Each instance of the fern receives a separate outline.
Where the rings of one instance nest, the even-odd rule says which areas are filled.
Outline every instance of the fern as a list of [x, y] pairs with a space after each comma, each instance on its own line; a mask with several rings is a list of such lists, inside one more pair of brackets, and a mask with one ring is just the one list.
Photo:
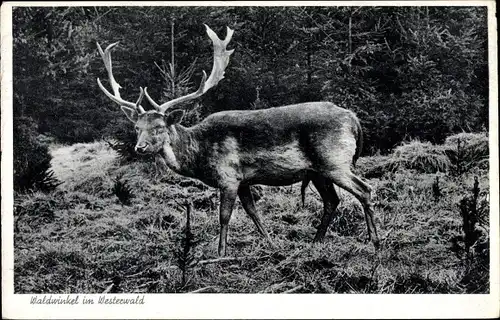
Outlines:
[[133, 192], [131, 188], [126, 182], [122, 182], [118, 177], [115, 181], [113, 188], [113, 192], [117, 197], [122, 204], [127, 206], [131, 204], [131, 199], [134, 198]]
[[192, 205], [189, 201], [186, 205], [186, 224], [177, 249], [174, 253], [177, 261], [177, 264], [182, 273], [181, 288], [185, 288], [189, 281], [189, 277], [190, 269], [197, 264], [197, 260], [193, 252], [193, 247], [197, 244], [191, 231], [191, 215]]
[[50, 165], [51, 157], [47, 145], [40, 142], [37, 138], [37, 126], [31, 118], [21, 117], [14, 119], [14, 189], [21, 192], [38, 190], [46, 192], [53, 190], [62, 183], [55, 177]]

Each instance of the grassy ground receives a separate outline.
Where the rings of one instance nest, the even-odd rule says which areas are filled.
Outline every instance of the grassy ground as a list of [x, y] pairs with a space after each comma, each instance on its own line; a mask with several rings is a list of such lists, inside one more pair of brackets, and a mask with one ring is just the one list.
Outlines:
[[[15, 195], [15, 293], [99, 293], [111, 287], [111, 292], [135, 292], [158, 293], [191, 291], [202, 288], [203, 292], [249, 293], [263, 292], [268, 293], [294, 292], [301, 293], [485, 293], [489, 290], [487, 249], [467, 258], [464, 252], [462, 222], [458, 204], [463, 197], [470, 195], [475, 175], [479, 178], [481, 218], [480, 224], [488, 235], [488, 168], [474, 168], [463, 174], [421, 172], [411, 159], [404, 158], [406, 165], [394, 165], [394, 159], [402, 157], [400, 152], [390, 156], [360, 158], [357, 170], [366, 177], [374, 188], [376, 221], [382, 241], [382, 249], [376, 252], [372, 245], [364, 243], [366, 227], [359, 203], [346, 192], [338, 189], [342, 201], [323, 244], [312, 244], [322, 209], [322, 202], [312, 186], [307, 189], [305, 207], [300, 202], [300, 186], [278, 187], [263, 187], [257, 206], [277, 247], [272, 250], [256, 231], [254, 225], [238, 203], [231, 219], [227, 259], [217, 260], [218, 222], [218, 192], [196, 181], [180, 177], [166, 170], [158, 163], [143, 163], [119, 164], [115, 154], [103, 143], [52, 146], [53, 168], [57, 177], [64, 182], [55, 192]], [[186, 280], [182, 281], [180, 252], [186, 218], [185, 202], [190, 200], [193, 208], [191, 227], [195, 243], [191, 250], [190, 260], [195, 262], [186, 271]], [[112, 190], [117, 180], [128, 186], [133, 194], [129, 205], [122, 205]], [[436, 176], [440, 177], [441, 199], [434, 200], [433, 186]], [[438, 154], [438, 167], [448, 169], [449, 164], [444, 165]], [[488, 244], [487, 236], [483, 236], [481, 244]], [[425, 168], [433, 164], [425, 162]]]

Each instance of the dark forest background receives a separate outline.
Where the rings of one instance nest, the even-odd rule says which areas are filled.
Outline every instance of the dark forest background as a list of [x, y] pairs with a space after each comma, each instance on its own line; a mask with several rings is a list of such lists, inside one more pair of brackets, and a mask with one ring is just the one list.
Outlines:
[[62, 143], [88, 142], [111, 136], [119, 130], [133, 130], [118, 107], [106, 98], [97, 85], [95, 78], [108, 79], [97, 49], [96, 42], [104, 46], [121, 41], [113, 53], [115, 78], [123, 86], [122, 97], [135, 102], [141, 86], [147, 86], [151, 95], [162, 101], [195, 90], [201, 78], [201, 70], [210, 71], [212, 50], [203, 23], [207, 24], [223, 38], [226, 26], [236, 30], [229, 48], [235, 49], [226, 73], [226, 79], [201, 99], [195, 115], [186, 119], [186, 124], [192, 124], [208, 114], [221, 110], [263, 108], [308, 101], [327, 100], [356, 112], [362, 121], [365, 133], [364, 154], [388, 153], [401, 142], [415, 139], [439, 143], [452, 133], [488, 130], [487, 7], [20, 7], [13, 10], [14, 60], [14, 120]]
[[[16, 293], [162, 293], [169, 292], [282, 293], [490, 293], [490, 200], [488, 118], [489, 108], [487, 7], [82, 7], [19, 7], [13, 9], [14, 141], [14, 201], [15, 289]], [[309, 101], [327, 100], [357, 113], [364, 128], [364, 150], [355, 170], [373, 186], [373, 203], [383, 248], [375, 254], [371, 245], [363, 243], [367, 226], [357, 200], [339, 191], [341, 202], [329, 227], [328, 240], [319, 248], [310, 244], [322, 217], [323, 200], [312, 188], [304, 189], [304, 201], [298, 188], [265, 186], [253, 189], [256, 202], [278, 248], [270, 248], [260, 240], [242, 206], [235, 206], [229, 245], [234, 261], [214, 259], [219, 221], [214, 214], [220, 199], [217, 190], [169, 171], [151, 158], [139, 158], [133, 151], [136, 140], [133, 124], [100, 90], [95, 79], [100, 78], [109, 89], [106, 72], [96, 42], [105, 47], [119, 41], [113, 52], [113, 69], [124, 99], [135, 102], [144, 86], [155, 100], [163, 102], [196, 90], [203, 71], [211, 72], [213, 50], [202, 24], [206, 23], [223, 39], [227, 26], [235, 30], [229, 49], [234, 49], [224, 80], [198, 100], [190, 102], [194, 108], [182, 121], [189, 127], [213, 112], [234, 109], [257, 109]]]

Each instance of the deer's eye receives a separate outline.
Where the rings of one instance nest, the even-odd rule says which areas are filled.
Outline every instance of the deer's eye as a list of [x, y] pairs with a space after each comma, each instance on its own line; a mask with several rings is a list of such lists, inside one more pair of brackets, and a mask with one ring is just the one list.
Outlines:
[[153, 128], [153, 134], [160, 134], [164, 132], [164, 127], [157, 127]]

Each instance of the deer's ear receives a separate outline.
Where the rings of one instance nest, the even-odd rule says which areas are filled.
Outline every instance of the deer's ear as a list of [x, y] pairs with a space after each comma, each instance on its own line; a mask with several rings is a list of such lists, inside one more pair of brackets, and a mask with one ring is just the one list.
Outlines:
[[126, 116], [131, 122], [136, 123], [138, 119], [138, 115], [137, 111], [131, 108], [125, 106], [121, 106], [121, 110], [125, 113]]
[[166, 115], [165, 114], [166, 124], [168, 125], [172, 125], [177, 124], [181, 122], [183, 117], [185, 113], [184, 110], [178, 109], [176, 109]]

